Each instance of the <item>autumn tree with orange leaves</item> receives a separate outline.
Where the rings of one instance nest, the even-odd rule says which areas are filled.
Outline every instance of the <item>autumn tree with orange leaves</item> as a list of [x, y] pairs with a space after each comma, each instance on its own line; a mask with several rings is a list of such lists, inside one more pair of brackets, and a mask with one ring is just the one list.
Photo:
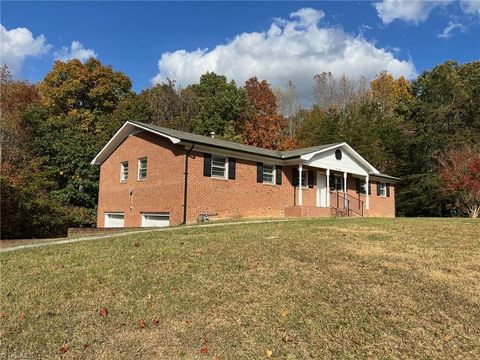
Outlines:
[[252, 113], [245, 125], [242, 135], [243, 142], [247, 144], [264, 148], [279, 150], [286, 150], [296, 148], [296, 142], [291, 138], [286, 135], [287, 123], [286, 119], [277, 111], [277, 105], [275, 96], [270, 87], [270, 84], [264, 80], [260, 81], [254, 76], [245, 82], [245, 88], [251, 107]]

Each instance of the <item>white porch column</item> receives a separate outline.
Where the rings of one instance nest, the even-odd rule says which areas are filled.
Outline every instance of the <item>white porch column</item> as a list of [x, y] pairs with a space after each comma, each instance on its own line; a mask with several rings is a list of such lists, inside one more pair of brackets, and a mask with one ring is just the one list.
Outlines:
[[347, 193], [347, 172], [344, 172], [344, 193]]
[[302, 164], [299, 164], [299, 174], [298, 178], [299, 186], [299, 191], [298, 200], [299, 206], [302, 206], [303, 199], [302, 196]]
[[327, 203], [327, 207], [330, 207], [330, 190], [329, 186], [330, 182], [330, 169], [326, 169], [326, 183]]
[[368, 211], [369, 207], [369, 194], [370, 196], [369, 191], [369, 177], [367, 174], [366, 179], [365, 187], [366, 199], [366, 208]]

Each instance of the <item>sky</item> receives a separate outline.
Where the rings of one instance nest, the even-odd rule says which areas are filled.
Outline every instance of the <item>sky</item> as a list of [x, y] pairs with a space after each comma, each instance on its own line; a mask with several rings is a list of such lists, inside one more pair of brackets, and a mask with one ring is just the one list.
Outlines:
[[1, 2], [0, 33], [0, 61], [7, 64], [16, 79], [38, 82], [50, 71], [55, 60], [65, 61], [74, 58], [84, 61], [92, 56], [129, 76], [136, 92], [171, 78], [182, 86], [197, 82], [201, 74], [211, 70], [224, 75], [242, 85], [251, 75], [269, 81], [273, 87], [284, 87], [290, 79], [294, 82], [302, 100], [308, 103], [311, 99], [313, 76], [327, 70], [337, 76], [346, 75], [353, 80], [364, 76], [371, 81], [381, 70], [387, 70], [396, 77], [403, 76], [411, 80], [422, 72], [450, 59], [462, 63], [480, 60], [480, 0], [409, 1], [397, 0], [382, 0], [376, 2], [360, 1], [276, 2]]

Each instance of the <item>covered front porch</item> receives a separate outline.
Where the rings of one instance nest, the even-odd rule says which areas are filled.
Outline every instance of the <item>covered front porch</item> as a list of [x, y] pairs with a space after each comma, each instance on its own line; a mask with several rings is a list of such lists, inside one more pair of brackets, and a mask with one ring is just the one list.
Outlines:
[[293, 177], [295, 189], [294, 200], [294, 206], [285, 209], [285, 215], [294, 217], [325, 216], [364, 216], [369, 208], [370, 196], [366, 190], [370, 187], [369, 175], [350, 173], [346, 171], [342, 172], [334, 170], [300, 164], [293, 169], [294, 175]]
[[304, 155], [291, 164], [293, 172], [294, 198], [294, 205], [285, 210], [285, 216], [360, 216], [366, 216], [370, 207], [370, 172], [378, 172], [352, 149], [348, 145], [344, 145]]

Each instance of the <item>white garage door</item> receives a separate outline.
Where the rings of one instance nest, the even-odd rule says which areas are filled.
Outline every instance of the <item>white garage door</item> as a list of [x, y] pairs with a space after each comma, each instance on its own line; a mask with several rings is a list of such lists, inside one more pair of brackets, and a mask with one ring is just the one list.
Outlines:
[[142, 227], [162, 227], [169, 226], [169, 213], [146, 213], [142, 214]]
[[105, 227], [108, 228], [115, 228], [124, 227], [124, 213], [106, 213], [105, 216]]

